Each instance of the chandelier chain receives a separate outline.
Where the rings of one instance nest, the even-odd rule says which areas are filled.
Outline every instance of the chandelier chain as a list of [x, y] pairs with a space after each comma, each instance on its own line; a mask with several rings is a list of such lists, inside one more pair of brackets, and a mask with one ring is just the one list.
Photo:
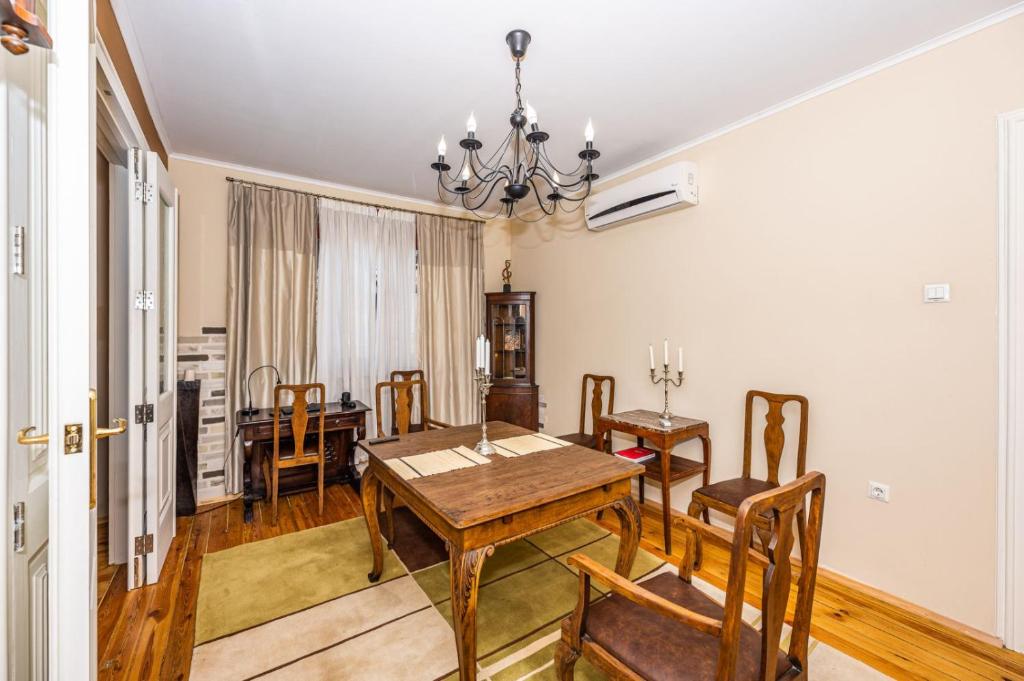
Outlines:
[[520, 59], [515, 59], [515, 82], [516, 80], [515, 90], [517, 106], [517, 111], [521, 112], [523, 109], [521, 97], [520, 64]]

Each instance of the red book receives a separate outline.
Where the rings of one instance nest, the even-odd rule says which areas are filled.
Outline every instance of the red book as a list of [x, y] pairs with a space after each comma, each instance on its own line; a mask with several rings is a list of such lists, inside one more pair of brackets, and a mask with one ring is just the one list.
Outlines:
[[638, 463], [642, 463], [654, 458], [658, 451], [645, 447], [636, 446], [631, 448], [617, 451], [614, 455], [626, 460]]

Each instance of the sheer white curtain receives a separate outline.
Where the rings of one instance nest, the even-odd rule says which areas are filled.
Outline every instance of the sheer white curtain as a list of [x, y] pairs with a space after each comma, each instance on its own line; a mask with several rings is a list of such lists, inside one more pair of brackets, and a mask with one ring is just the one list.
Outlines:
[[[388, 379], [391, 370], [416, 368], [418, 364], [415, 217], [411, 214], [320, 198], [320, 224], [319, 279], [317, 309], [317, 377], [326, 385], [331, 399], [336, 399], [344, 391], [373, 408], [375, 383]], [[375, 420], [372, 411], [367, 418], [368, 434], [375, 435]], [[385, 430], [390, 428], [390, 413], [383, 414]]]

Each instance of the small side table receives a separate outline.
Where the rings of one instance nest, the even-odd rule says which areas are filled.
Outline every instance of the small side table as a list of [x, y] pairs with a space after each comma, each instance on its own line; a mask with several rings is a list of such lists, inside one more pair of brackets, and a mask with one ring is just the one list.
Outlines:
[[[673, 416], [671, 426], [667, 428], [659, 424], [659, 413], [649, 410], [633, 410], [601, 416], [594, 425], [595, 449], [605, 451], [606, 438], [613, 431], [636, 436], [638, 446], [643, 446], [645, 440], [660, 450], [660, 456], [643, 463], [646, 469], [640, 479], [640, 498], [642, 504], [644, 493], [643, 480], [648, 479], [658, 482], [662, 489], [662, 498], [665, 552], [671, 555], [671, 484], [700, 475], [705, 486], [710, 483], [711, 447], [708, 422], [702, 420]], [[701, 438], [703, 453], [702, 462], [671, 455], [674, 446], [695, 438]]]

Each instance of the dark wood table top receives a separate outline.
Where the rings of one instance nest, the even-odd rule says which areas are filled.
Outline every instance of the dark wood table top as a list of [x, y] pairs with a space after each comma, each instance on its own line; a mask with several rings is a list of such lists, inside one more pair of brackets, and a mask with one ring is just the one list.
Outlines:
[[[240, 428], [250, 425], [263, 425], [268, 423], [272, 424], [274, 418], [273, 407], [269, 408], [262, 408], [252, 415], [243, 415], [240, 409], [236, 414], [236, 427]], [[330, 416], [363, 413], [369, 411], [369, 407], [361, 402], [355, 400], [355, 406], [346, 408], [339, 402], [326, 402], [324, 412], [326, 416]], [[311, 417], [318, 415], [317, 411], [308, 412]]]
[[[637, 476], [645, 470], [642, 466], [578, 445], [571, 445], [510, 458], [494, 453], [489, 463], [408, 480], [395, 475], [390, 477], [457, 528], [466, 528], [607, 484]], [[472, 449], [480, 438], [481, 430], [478, 424], [406, 434], [396, 441], [374, 445], [365, 440], [357, 443], [374, 459], [382, 461], [465, 445]], [[488, 436], [491, 442], [509, 437], [532, 434], [530, 430], [500, 421], [488, 422]], [[385, 475], [390, 470], [386, 464], [379, 464]]]
[[707, 426], [706, 421], [678, 416], [672, 416], [672, 425], [668, 427], [662, 426], [660, 422], [660, 412], [639, 409], [606, 415], [601, 418], [615, 423], [619, 423], [660, 432], [671, 432], [684, 431], [694, 427]]

